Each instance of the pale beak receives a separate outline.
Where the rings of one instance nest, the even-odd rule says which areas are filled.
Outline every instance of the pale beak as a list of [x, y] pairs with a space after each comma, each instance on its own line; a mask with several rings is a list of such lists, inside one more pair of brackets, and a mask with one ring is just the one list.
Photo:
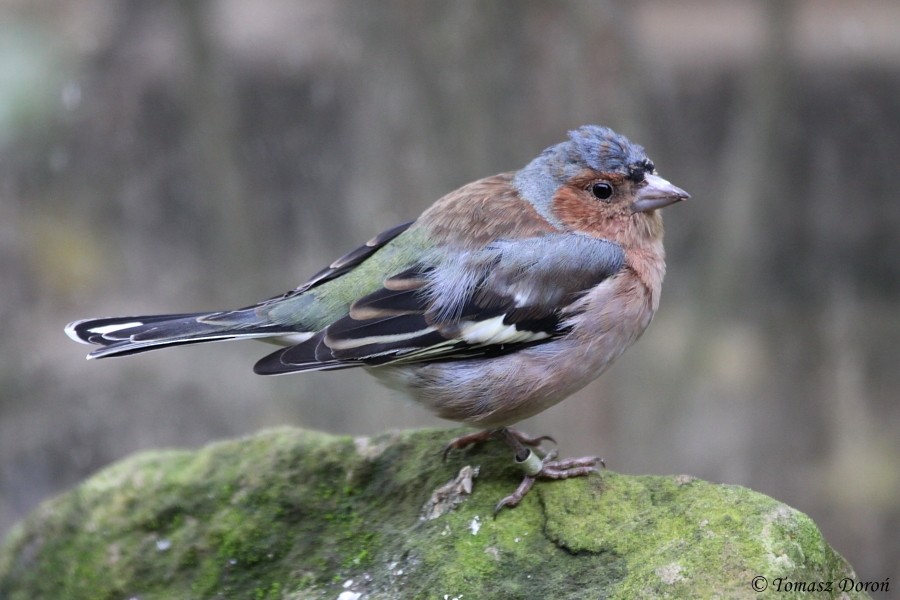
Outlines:
[[631, 206], [632, 213], [651, 211], [662, 208], [674, 203], [690, 198], [688, 193], [659, 176], [647, 174], [643, 185], [637, 189], [636, 197]]

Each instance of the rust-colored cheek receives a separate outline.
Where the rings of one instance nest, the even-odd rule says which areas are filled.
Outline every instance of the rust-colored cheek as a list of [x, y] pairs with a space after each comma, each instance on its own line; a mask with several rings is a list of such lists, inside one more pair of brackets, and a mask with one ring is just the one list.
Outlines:
[[569, 187], [561, 187], [553, 197], [552, 208], [554, 214], [568, 229], [594, 236], [614, 238], [616, 234], [621, 227], [621, 223], [616, 223], [617, 219], [612, 218], [610, 207], [592, 198], [586, 198], [583, 191]]

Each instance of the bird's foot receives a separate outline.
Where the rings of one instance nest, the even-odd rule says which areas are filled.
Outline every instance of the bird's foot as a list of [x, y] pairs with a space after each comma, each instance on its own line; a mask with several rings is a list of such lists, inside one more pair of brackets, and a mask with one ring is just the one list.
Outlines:
[[586, 457], [570, 459], [556, 460], [557, 452], [552, 450], [543, 458], [531, 449], [537, 447], [544, 441], [557, 442], [551, 437], [546, 435], [533, 437], [511, 428], [506, 427], [477, 432], [458, 437], [448, 443], [442, 451], [445, 461], [450, 450], [461, 449], [493, 439], [501, 439], [513, 450], [516, 464], [524, 471], [525, 476], [516, 490], [511, 494], [505, 497], [495, 506], [494, 516], [505, 507], [512, 508], [518, 505], [531, 489], [536, 479], [563, 479], [588, 475], [595, 472], [598, 465], [605, 468], [603, 460], [598, 457]]
[[525, 471], [525, 476], [516, 491], [500, 500], [493, 510], [495, 516], [504, 508], [513, 508], [519, 504], [524, 497], [531, 489], [536, 479], [564, 479], [583, 476], [596, 472], [597, 464], [605, 468], [605, 464], [600, 457], [586, 457], [560, 460], [556, 460], [556, 451], [550, 452], [542, 459], [532, 449], [525, 449], [525, 455], [521, 459], [518, 453], [515, 461]]
[[458, 450], [493, 439], [502, 439], [509, 444], [507, 436], [511, 436], [522, 445], [532, 447], [537, 447], [544, 441], [549, 441], [555, 444], [556, 442], [553, 437], [545, 435], [533, 437], [511, 428], [485, 430], [457, 437], [446, 444], [443, 450], [443, 459], [446, 460], [448, 455], [451, 450]]

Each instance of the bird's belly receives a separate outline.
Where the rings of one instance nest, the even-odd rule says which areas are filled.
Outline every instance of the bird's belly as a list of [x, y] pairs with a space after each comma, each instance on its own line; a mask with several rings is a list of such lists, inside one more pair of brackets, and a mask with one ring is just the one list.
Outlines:
[[615, 319], [605, 323], [582, 322], [566, 337], [498, 357], [371, 368], [370, 372], [390, 387], [404, 391], [442, 418], [488, 428], [509, 425], [537, 414], [561, 401], [596, 378], [637, 339], [649, 323], [652, 313], [648, 303], [634, 311], [620, 311]]

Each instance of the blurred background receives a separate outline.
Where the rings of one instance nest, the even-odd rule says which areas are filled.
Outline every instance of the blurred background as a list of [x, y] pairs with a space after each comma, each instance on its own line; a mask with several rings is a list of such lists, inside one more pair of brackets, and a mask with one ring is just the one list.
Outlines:
[[809, 514], [864, 580], [900, 576], [900, 208], [897, 177], [900, 153], [900, 3], [868, 0], [622, 2], [277, 0], [128, 0], [0, 0], [0, 497], [0, 535], [47, 497], [65, 490], [105, 465], [142, 449], [196, 446], [283, 423], [359, 436], [396, 428], [445, 425], [356, 370], [265, 379], [252, 375], [251, 365], [270, 348], [253, 343], [215, 344], [92, 363], [61, 331], [71, 319], [98, 316], [236, 308], [290, 289], [333, 259], [384, 229], [414, 217], [442, 194], [479, 177], [517, 168], [581, 123], [605, 123], [645, 146], [663, 176], [692, 193], [692, 200], [665, 210], [669, 271], [660, 311], [646, 335], [599, 382], [522, 426], [526, 431], [557, 436], [563, 454], [600, 453], [614, 471], [633, 473], [685, 474], [754, 488]]

